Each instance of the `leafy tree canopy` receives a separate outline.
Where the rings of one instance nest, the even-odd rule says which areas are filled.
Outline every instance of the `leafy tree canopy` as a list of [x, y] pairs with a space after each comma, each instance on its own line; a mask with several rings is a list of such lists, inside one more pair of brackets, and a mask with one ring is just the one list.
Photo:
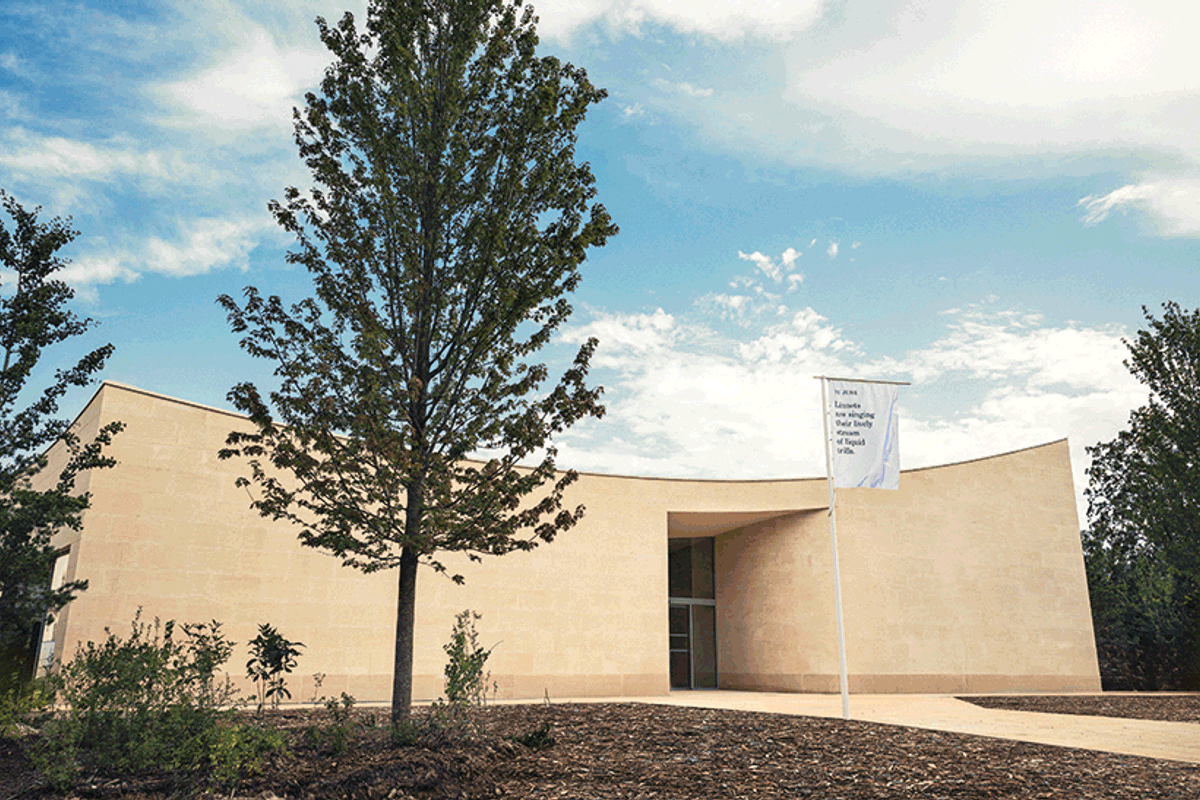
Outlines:
[[1200, 686], [1200, 310], [1188, 312], [1171, 302], [1164, 304], [1163, 319], [1156, 319], [1143, 307], [1148, 325], [1129, 346], [1130, 358], [1123, 363], [1151, 392], [1149, 403], [1131, 413], [1129, 427], [1112, 440], [1087, 449], [1092, 458], [1087, 495], [1090, 529], [1084, 537], [1096, 630], [1102, 651], [1108, 642], [1129, 648], [1132, 660], [1146, 662], [1122, 667], [1125, 672], [1152, 675], [1139, 683], [1160, 684], [1158, 660], [1171, 675], [1171, 683]]
[[[590, 167], [575, 162], [576, 128], [605, 92], [592, 86], [583, 70], [537, 54], [533, 11], [509, 0], [373, 0], [363, 31], [347, 13], [336, 26], [317, 19], [321, 38], [335, 57], [317, 93], [295, 115], [296, 142], [316, 184], [307, 194], [291, 187], [271, 208], [279, 224], [298, 239], [289, 260], [312, 273], [316, 295], [289, 307], [248, 287], [243, 305], [226, 295], [219, 298], [248, 353], [274, 361], [281, 387], [265, 400], [253, 384], [241, 383], [228, 396], [255, 423], [253, 433], [231, 433], [221, 455], [247, 457], [260, 514], [296, 523], [302, 543], [327, 550], [363, 572], [400, 567], [393, 717], [406, 716], [411, 695], [412, 620], [417, 563], [445, 572], [439, 551], [497, 555], [547, 542], [579, 520], [584, 508], [562, 509], [563, 492], [577, 474], [557, 471], [551, 437], [585, 416], [601, 416], [600, 391], [584, 385], [596, 339], [587, 340], [553, 390], [541, 392], [549, 369], [526, 359], [546, 344], [572, 310], [564, 296], [577, 287], [586, 250], [618, 232], [596, 195]], [[483, 464], [463, 460], [480, 450], [497, 454]], [[541, 459], [531, 470], [516, 468], [526, 458]]]
[[[70, 429], [69, 421], [56, 417], [59, 401], [69, 388], [87, 386], [113, 351], [112, 344], [93, 350], [71, 368], [56, 370], [53, 380], [28, 407], [19, 407], [23, 393], [46, 349], [84, 332], [94, 323], [89, 319], [80, 319], [66, 307], [74, 291], [54, 275], [68, 263], [56, 254], [77, 235], [66, 220], [37, 221], [39, 208], [29, 211], [1, 189], [0, 202], [11, 221], [11, 229], [0, 221], [0, 280], [15, 281], [15, 287], [0, 287], [0, 536], [0, 648], [21, 647], [47, 613], [57, 611], [87, 586], [87, 581], [71, 581], [52, 591], [48, 581], [58, 551], [50, 543], [52, 535], [63, 528], [80, 529], [82, 511], [89, 507], [89, 494], [74, 494], [75, 479], [83, 470], [112, 466], [114, 461], [101, 452], [123, 425], [115, 422], [104, 427], [95, 440], [84, 444]], [[59, 439], [64, 441], [70, 454], [52, 489], [34, 491], [31, 479], [47, 465], [46, 450]]]

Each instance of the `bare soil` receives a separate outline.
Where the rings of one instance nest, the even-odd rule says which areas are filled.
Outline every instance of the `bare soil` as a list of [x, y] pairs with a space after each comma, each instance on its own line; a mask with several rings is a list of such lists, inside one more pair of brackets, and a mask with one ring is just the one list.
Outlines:
[[[266, 764], [263, 772], [221, 792], [219, 797], [312, 799], [489, 798], [706, 800], [710, 798], [798, 798], [802, 800], [1060, 798], [1075, 800], [1200, 799], [1200, 766], [1183, 763], [853, 721], [627, 703], [490, 706], [479, 714], [485, 733], [424, 742], [415, 746], [392, 746], [384, 729], [366, 726], [372, 713], [382, 718], [386, 710], [354, 711], [362, 727], [341, 755], [309, 742], [304, 729], [327, 722], [323, 712], [290, 710], [271, 715], [269, 724], [287, 733], [290, 751]], [[68, 794], [48, 791], [14, 740], [0, 740], [0, 798], [116, 798], [146, 800], [203, 796], [207, 789], [184, 776], [157, 774], [129, 777], [94, 772], [81, 778]], [[971, 697], [968, 701], [987, 707], [1190, 721], [1200, 720], [1200, 696], [1116, 697]], [[538, 750], [506, 738], [546, 729], [554, 743]]]

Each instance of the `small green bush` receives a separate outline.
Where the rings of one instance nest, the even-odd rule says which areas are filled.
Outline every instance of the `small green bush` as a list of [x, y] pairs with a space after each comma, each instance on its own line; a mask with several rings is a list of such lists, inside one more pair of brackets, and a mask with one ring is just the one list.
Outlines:
[[255, 725], [234, 724], [218, 726], [214, 731], [213, 741], [208, 753], [210, 773], [209, 780], [210, 786], [233, 786], [242, 777], [248, 774], [258, 774], [261, 770], [264, 757], [286, 749], [286, 744], [280, 732]]
[[352, 722], [351, 715], [355, 701], [354, 697], [342, 691], [340, 698], [340, 704], [338, 699], [330, 698], [325, 701], [325, 705], [332, 721], [327, 733], [331, 751], [336, 755], [344, 754], [357, 726]]
[[297, 648], [306, 646], [302, 643], [290, 641], [283, 637], [274, 627], [268, 624], [260, 624], [258, 636], [249, 642], [252, 655], [246, 666], [248, 676], [258, 684], [258, 711], [260, 715], [266, 702], [270, 701], [272, 708], [277, 709], [282, 698], [292, 699], [287, 687], [283, 673], [290, 673], [296, 665], [296, 657], [301, 653]]
[[45, 678], [38, 678], [27, 684], [11, 688], [0, 695], [0, 737], [9, 737], [17, 734], [17, 724], [29, 725], [35, 728], [39, 727], [52, 716], [51, 709], [54, 698], [54, 689]]
[[485, 672], [486, 662], [494, 648], [485, 649], [478, 645], [478, 637], [474, 623], [483, 616], [468, 609], [457, 614], [450, 642], [443, 647], [449, 659], [444, 669], [446, 701], [454, 709], [459, 710], [484, 706], [489, 690], [496, 691], [494, 682], [489, 688], [490, 674]]
[[445, 681], [445, 702], [436, 701], [430, 709], [430, 720], [436, 726], [447, 732], [468, 727], [478, 727], [478, 721], [473, 712], [486, 704], [489, 692], [494, 694], [497, 687], [484, 667], [494, 647], [486, 649], [479, 645], [475, 622], [483, 617], [479, 614], [468, 609], [457, 614], [449, 643], [443, 647], [449, 659], [444, 669]]
[[[311, 725], [306, 728], [304, 735], [306, 745], [315, 750], [327, 749], [335, 755], [344, 755], [350, 741], [360, 726], [352, 720], [352, 712], [356, 699], [351, 695], [342, 691], [340, 698], [314, 697], [311, 701], [314, 705], [320, 703], [324, 705], [328, 718], [327, 726]], [[325, 676], [320, 674], [314, 676], [318, 690]], [[375, 720], [372, 714], [372, 726]]]
[[523, 734], [504, 737], [507, 739], [521, 744], [529, 749], [537, 751], [552, 747], [556, 741], [551, 733], [552, 723], [546, 722]]
[[209, 775], [212, 781], [228, 783], [245, 770], [257, 769], [264, 754], [282, 747], [284, 741], [277, 734], [234, 724], [231, 718], [234, 693], [228, 678], [218, 682], [215, 671], [229, 659], [233, 645], [221, 632], [219, 622], [181, 625], [185, 637], [177, 639], [175, 622], [141, 624], [139, 608], [129, 637], [123, 640], [106, 628], [107, 639], [99, 645], [91, 641], [47, 680], [67, 709], [43, 725], [40, 737], [26, 749], [35, 766], [60, 790], [69, 786], [81, 763], [110, 773], [129, 774], [153, 769]]
[[407, 719], [391, 726], [391, 741], [398, 746], [412, 746], [418, 744], [434, 746], [444, 743], [450, 738], [478, 728], [477, 720], [472, 712], [485, 704], [489, 693], [496, 689], [485, 669], [486, 661], [494, 648], [486, 649], [478, 645], [478, 635], [474, 625], [482, 616], [468, 609], [456, 615], [450, 641], [443, 648], [449, 659], [444, 669], [445, 681], [445, 697], [434, 701], [425, 714], [418, 716], [414, 714]]
[[50, 720], [42, 727], [40, 736], [24, 743], [24, 749], [33, 766], [43, 775], [54, 790], [63, 792], [70, 788], [78, 771], [79, 748], [84, 726], [78, 718], [67, 714]]
[[390, 737], [393, 744], [406, 747], [413, 746], [420, 741], [423, 730], [422, 723], [411, 715], [409, 717], [391, 725]]
[[390, 735], [392, 743], [397, 746], [414, 746], [439, 747], [450, 741], [467, 726], [467, 721], [462, 717], [451, 712], [448, 705], [439, 699], [424, 713], [411, 715], [398, 723], [391, 724]]

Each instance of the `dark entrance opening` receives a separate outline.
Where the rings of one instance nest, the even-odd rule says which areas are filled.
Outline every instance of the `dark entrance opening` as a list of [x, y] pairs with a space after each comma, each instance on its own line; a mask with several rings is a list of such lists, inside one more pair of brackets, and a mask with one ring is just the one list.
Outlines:
[[717, 689], [716, 624], [713, 539], [709, 537], [669, 539], [669, 611], [670, 671], [671, 687], [678, 689]]

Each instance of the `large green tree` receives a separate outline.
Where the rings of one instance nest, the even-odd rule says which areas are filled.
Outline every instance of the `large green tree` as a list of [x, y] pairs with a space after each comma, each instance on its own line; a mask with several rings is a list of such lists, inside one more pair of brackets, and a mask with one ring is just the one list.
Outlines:
[[1111, 441], [1087, 449], [1092, 458], [1087, 492], [1089, 528], [1084, 540], [1092, 595], [1094, 621], [1102, 657], [1107, 647], [1115, 660], [1109, 671], [1116, 683], [1124, 673], [1137, 688], [1200, 687], [1200, 310], [1188, 312], [1169, 301], [1160, 320], [1143, 308], [1148, 325], [1128, 346], [1131, 356], [1123, 363], [1151, 391], [1148, 404], [1132, 412], [1128, 428]]
[[[584, 508], [563, 509], [562, 494], [577, 474], [557, 471], [552, 436], [585, 416], [601, 416], [600, 391], [584, 384], [595, 340], [587, 340], [553, 389], [541, 391], [549, 370], [525, 359], [547, 343], [572, 310], [564, 296], [576, 288], [586, 251], [618, 232], [602, 205], [594, 204], [594, 179], [588, 164], [575, 162], [576, 129], [589, 107], [607, 95], [589, 82], [584, 70], [538, 54], [533, 11], [509, 0], [372, 0], [364, 31], [348, 13], [334, 27], [318, 18], [321, 39], [335, 57], [317, 93], [295, 115], [295, 140], [316, 184], [307, 194], [291, 187], [271, 208], [279, 224], [298, 238], [289, 260], [312, 273], [315, 295], [289, 307], [248, 287], [243, 305], [226, 295], [219, 298], [248, 353], [274, 361], [281, 386], [265, 400], [253, 384], [238, 384], [228, 398], [254, 422], [254, 433], [231, 433], [221, 456], [247, 458], [259, 513], [296, 524], [302, 544], [325, 549], [363, 572], [399, 567], [392, 715], [397, 722], [410, 713], [415, 595], [418, 563], [446, 572], [438, 552], [498, 555], [548, 542], [579, 520]], [[485, 464], [463, 460], [481, 450], [494, 455]], [[526, 457], [539, 461], [531, 470], [516, 467]]]
[[[90, 495], [75, 492], [75, 480], [82, 470], [111, 466], [114, 462], [101, 452], [122, 426], [115, 422], [104, 427], [93, 441], [84, 443], [70, 430], [69, 421], [57, 417], [58, 403], [69, 388], [87, 386], [114, 350], [111, 344], [103, 346], [82, 357], [72, 368], [58, 370], [40, 394], [27, 387], [47, 348], [83, 333], [92, 325], [91, 319], [80, 319], [66, 307], [74, 291], [54, 275], [68, 263], [56, 254], [77, 235], [66, 220], [38, 221], [39, 207], [29, 211], [1, 189], [0, 202], [11, 221], [11, 229], [0, 221], [0, 280], [9, 275], [16, 285], [0, 286], [0, 539], [0, 663], [6, 682], [29, 666], [20, 662], [47, 612], [57, 612], [87, 586], [87, 581], [71, 581], [52, 589], [49, 581], [58, 550], [50, 544], [52, 536], [62, 528], [78, 529]], [[65, 442], [70, 455], [51, 489], [34, 491], [32, 478], [47, 466], [46, 450], [59, 439]]]

